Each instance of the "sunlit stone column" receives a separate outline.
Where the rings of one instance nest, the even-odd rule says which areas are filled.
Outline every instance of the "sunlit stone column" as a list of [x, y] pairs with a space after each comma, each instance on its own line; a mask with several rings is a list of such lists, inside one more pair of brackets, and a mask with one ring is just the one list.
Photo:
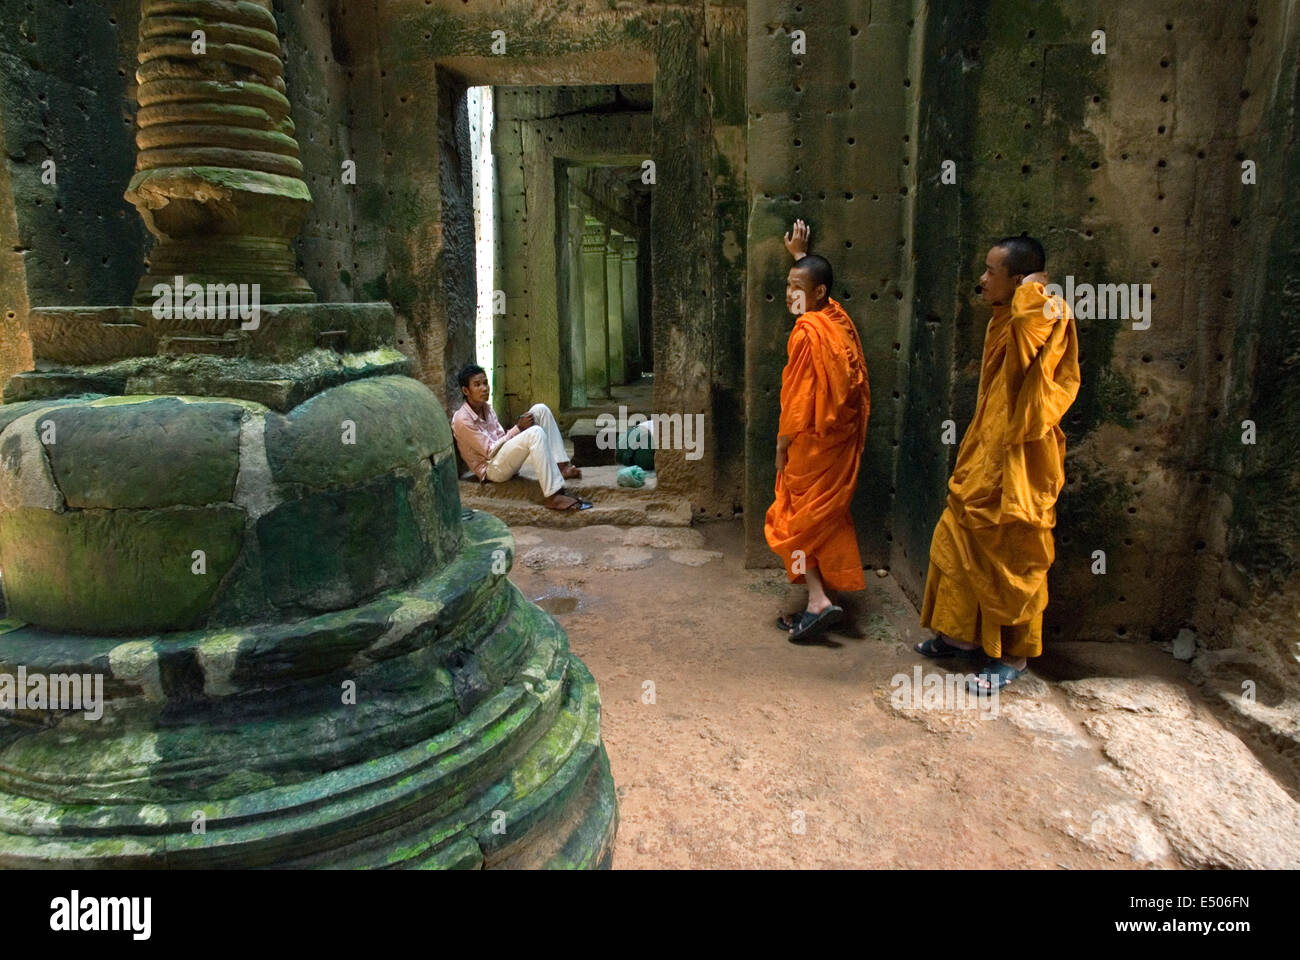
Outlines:
[[623, 237], [621, 269], [622, 275], [622, 300], [623, 348], [628, 381], [637, 380], [642, 372], [642, 361], [640, 335], [639, 293], [637, 276], [638, 266], [638, 242], [632, 237]]
[[605, 270], [609, 368], [609, 378], [611, 385], [627, 383], [624, 353], [624, 343], [622, 275], [622, 251], [624, 239], [622, 234], [611, 230], [606, 246]]
[[569, 219], [567, 235], [566, 264], [568, 271], [568, 294], [566, 307], [568, 311], [570, 372], [570, 405], [576, 409], [587, 406], [586, 365], [586, 341], [582, 255], [585, 216], [579, 205], [571, 203], [567, 206]]
[[588, 402], [609, 398], [609, 359], [608, 355], [606, 269], [605, 265], [608, 227], [589, 215], [585, 220], [582, 249], [582, 263], [585, 333], [586, 385]]

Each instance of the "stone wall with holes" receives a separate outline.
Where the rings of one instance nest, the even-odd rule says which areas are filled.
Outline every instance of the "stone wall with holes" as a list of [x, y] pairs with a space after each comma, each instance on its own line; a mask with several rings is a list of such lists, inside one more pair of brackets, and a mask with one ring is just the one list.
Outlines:
[[134, 73], [138, 3], [105, 0], [74, 5], [21, 0], [0, 6], [0, 135], [3, 139], [0, 178], [0, 382], [32, 362], [24, 331], [28, 306], [128, 303], [140, 273], [147, 234], [137, 213], [122, 197], [134, 165]]
[[349, 302], [385, 299], [385, 242], [387, 213], [380, 174], [383, 162], [374, 20], [365, 5], [331, 0], [275, 0], [274, 6], [285, 62], [285, 74], [306, 182], [314, 200], [296, 243], [300, 268], [322, 302]]
[[[1269, 604], [1261, 585], [1292, 591], [1260, 617], [1284, 636], [1261, 644], [1290, 651], [1285, 672], [1295, 678], [1296, 451], [1297, 420], [1279, 401], [1295, 393], [1296, 281], [1294, 198], [1295, 24], [1258, 3], [1169, 3], [1161, 13], [1089, 0], [1046, 2], [1027, 17], [1022, 3], [994, 0], [981, 10], [957, 1], [929, 3], [919, 61], [920, 97], [914, 230], [915, 290], [904, 342], [904, 402], [893, 569], [913, 598], [923, 587], [929, 542], [956, 449], [939, 442], [944, 420], [954, 420], [959, 439], [973, 412], [987, 308], [980, 304], [976, 285], [989, 244], [999, 236], [1028, 232], [1045, 242], [1052, 277], [1090, 283], [1151, 284], [1150, 329], [1134, 329], [1137, 317], [1080, 320], [1084, 385], [1067, 419], [1067, 486], [1060, 499], [1047, 628], [1049, 639], [1173, 639], [1181, 628], [1196, 628], [1203, 648], [1230, 643], [1234, 618]], [[1265, 424], [1257, 447], [1243, 446], [1241, 423], [1255, 409]], [[1258, 160], [1259, 185], [1242, 184], [1242, 161]], [[956, 184], [941, 180], [944, 161], [955, 163]], [[1105, 31], [1105, 53], [1098, 52], [1095, 30]]]
[[889, 565], [899, 421], [902, 401], [899, 377], [900, 313], [909, 285], [904, 247], [915, 144], [907, 122], [916, 91], [908, 64], [914, 26], [911, 0], [881, 0], [827, 4], [804, 0], [764, 0], [750, 4], [748, 96], [749, 193], [746, 444], [746, 561], [751, 564], [780, 565], [764, 540], [763, 517], [772, 497], [781, 376], [792, 319], [785, 309], [785, 281], [791, 262], [781, 238], [796, 217], [812, 224], [812, 250], [830, 260], [836, 277], [832, 294], [856, 322], [867, 358], [872, 399], [871, 417], [853, 512], [864, 564]]

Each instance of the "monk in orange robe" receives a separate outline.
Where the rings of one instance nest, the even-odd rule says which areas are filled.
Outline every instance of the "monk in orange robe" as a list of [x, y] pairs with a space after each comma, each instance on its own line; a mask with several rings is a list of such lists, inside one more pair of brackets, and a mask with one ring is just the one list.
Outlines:
[[843, 618], [844, 610], [830, 600], [825, 590], [852, 591], [866, 589], [850, 506], [855, 490], [871, 406], [865, 359], [856, 327], [838, 302], [828, 296], [834, 279], [831, 265], [822, 257], [807, 254], [808, 228], [799, 220], [785, 242], [796, 260], [787, 277], [786, 308], [797, 318], [788, 340], [788, 361], [782, 373], [781, 407], [776, 454], [775, 498], [764, 519], [767, 544], [781, 557], [791, 581], [808, 583], [807, 609], [777, 620], [793, 643], [810, 643]]
[[1076, 323], [1062, 298], [1048, 295], [1043, 245], [1028, 236], [1002, 239], [989, 250], [981, 283], [982, 297], [995, 308], [986, 333], [975, 414], [962, 441], [950, 482], [946, 508], [933, 534], [920, 624], [939, 633], [915, 647], [918, 652], [931, 657], [989, 658], [979, 675], [967, 683], [976, 694], [1000, 690], [1027, 668], [1027, 659], [1042, 654], [1042, 615], [1048, 601], [1047, 575], [1054, 558], [1055, 503], [1064, 483], [1065, 439], [1059, 424], [1079, 392], [1080, 376]]

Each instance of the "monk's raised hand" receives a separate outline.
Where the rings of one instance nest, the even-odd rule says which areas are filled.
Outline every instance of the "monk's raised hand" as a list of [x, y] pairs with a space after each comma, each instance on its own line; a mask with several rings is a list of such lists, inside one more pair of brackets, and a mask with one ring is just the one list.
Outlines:
[[794, 259], [798, 260], [807, 254], [811, 229], [802, 219], [798, 219], [794, 223], [791, 231], [784, 234], [784, 243], [787, 250]]

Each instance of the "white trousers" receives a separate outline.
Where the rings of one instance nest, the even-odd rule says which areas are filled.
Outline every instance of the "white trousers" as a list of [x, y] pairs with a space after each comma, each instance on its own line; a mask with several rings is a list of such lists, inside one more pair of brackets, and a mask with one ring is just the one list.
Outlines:
[[538, 479], [544, 496], [550, 496], [564, 487], [564, 479], [556, 464], [570, 460], [552, 412], [545, 404], [536, 403], [529, 410], [535, 423], [498, 447], [487, 463], [486, 478], [492, 482], [504, 482], [517, 474], [528, 479]]

